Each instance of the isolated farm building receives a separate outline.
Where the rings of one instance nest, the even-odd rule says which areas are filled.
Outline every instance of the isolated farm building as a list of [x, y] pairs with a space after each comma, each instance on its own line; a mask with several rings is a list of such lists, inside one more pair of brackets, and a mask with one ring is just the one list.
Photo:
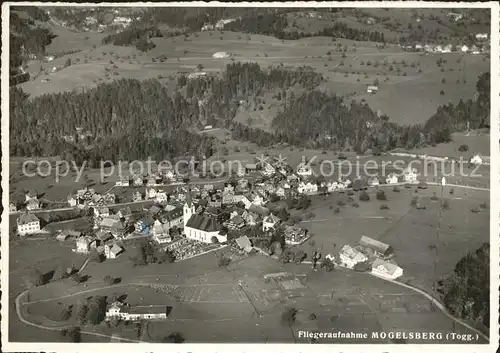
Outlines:
[[469, 51], [469, 47], [467, 45], [463, 45], [460, 50], [463, 52], [467, 52]]
[[274, 228], [279, 224], [281, 220], [279, 218], [272, 214], [268, 215], [269, 216], [264, 217], [262, 225], [263, 229], [264, 232]]
[[368, 248], [375, 252], [376, 255], [382, 257], [386, 258], [391, 256], [394, 252], [392, 247], [390, 245], [383, 243], [379, 241], [366, 236], [362, 236], [359, 242], [360, 245], [364, 247]]
[[410, 167], [412, 166], [408, 166], [408, 168], [404, 170], [403, 174], [404, 180], [404, 182], [409, 183], [417, 183], [418, 181], [418, 177], [417, 170], [412, 168]]
[[216, 239], [219, 243], [224, 243], [228, 240], [226, 235], [220, 235], [220, 231], [222, 230], [222, 226], [217, 219], [208, 216], [193, 214], [184, 227], [184, 232], [187, 238], [190, 239], [195, 240], [206, 243], [212, 243]]
[[483, 158], [480, 154], [476, 154], [470, 159], [470, 163], [476, 165], [482, 165], [483, 163]]
[[353, 269], [358, 263], [362, 263], [364, 262], [368, 259], [364, 254], [348, 245], [345, 245], [341, 250], [339, 256], [342, 267], [343, 266], [347, 268]]
[[105, 320], [108, 321], [114, 319], [120, 319], [126, 321], [151, 320], [162, 320], [167, 318], [170, 311], [172, 307], [143, 307], [145, 306], [137, 307], [132, 307], [126, 306], [119, 302], [114, 302], [109, 307], [106, 312]]
[[19, 235], [24, 235], [38, 233], [40, 230], [40, 221], [34, 214], [26, 213], [22, 213], [17, 220], [17, 226]]
[[252, 246], [252, 245], [248, 237], [246, 236], [242, 236], [236, 239], [236, 244], [242, 249], [247, 252], [249, 252], [253, 249]]
[[215, 24], [215, 28], [219, 30], [225, 29], [224, 28], [224, 26], [229, 23], [233, 22], [237, 19], [221, 19]]
[[214, 58], [220, 59], [229, 58], [233, 55], [232, 54], [227, 52], [217, 52], [212, 55], [213, 59]]
[[479, 33], [475, 35], [476, 39], [480, 40], [484, 40], [488, 39], [488, 34], [486, 33]]
[[372, 265], [372, 274], [385, 278], [393, 280], [403, 275], [403, 269], [393, 263], [382, 260], [377, 258]]
[[14, 202], [10, 202], [9, 205], [9, 212], [14, 213], [12, 212], [17, 212], [17, 207], [15, 203]]
[[398, 182], [398, 178], [396, 174], [394, 173], [390, 173], [386, 178], [386, 183], [389, 184], [397, 184]]
[[379, 89], [378, 86], [377, 86], [372, 85], [367, 87], [367, 93], [373, 94], [377, 93]]
[[114, 245], [105, 245], [104, 248], [104, 253], [107, 259], [113, 259], [118, 257], [124, 250], [123, 248], [116, 244], [112, 244]]
[[213, 129], [213, 125], [207, 125], [203, 128], [206, 130], [208, 130]]

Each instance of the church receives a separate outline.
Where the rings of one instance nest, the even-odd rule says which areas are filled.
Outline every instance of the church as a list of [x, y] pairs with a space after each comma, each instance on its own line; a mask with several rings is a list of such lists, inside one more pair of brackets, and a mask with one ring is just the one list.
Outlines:
[[189, 189], [183, 209], [184, 233], [186, 238], [206, 243], [223, 243], [227, 242], [227, 235], [221, 235], [222, 225], [216, 218], [211, 217], [201, 214], [196, 214], [194, 204], [192, 201], [190, 189]]

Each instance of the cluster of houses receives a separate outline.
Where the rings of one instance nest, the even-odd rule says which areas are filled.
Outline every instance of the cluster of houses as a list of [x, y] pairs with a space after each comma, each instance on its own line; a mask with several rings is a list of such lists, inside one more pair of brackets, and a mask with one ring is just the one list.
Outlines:
[[341, 266], [346, 268], [365, 271], [371, 269], [372, 274], [391, 280], [397, 279], [403, 275], [403, 269], [398, 266], [392, 259], [394, 255], [394, 251], [391, 246], [366, 236], [362, 236], [357, 246], [353, 247], [346, 245], [340, 250], [338, 262]]
[[[405, 51], [414, 51], [430, 53], [449, 53], [458, 52], [467, 53], [475, 55], [482, 53], [487, 51], [487, 46], [473, 44], [469, 45], [464, 44], [460, 46], [450, 44], [442, 45], [424, 44], [416, 43], [412, 45], [401, 46]], [[485, 40], [481, 37], [484, 35], [479, 33], [476, 37], [479, 40]], [[477, 36], [481, 36], [480, 38]], [[487, 34], [486, 37], [487, 40]]]
[[116, 204], [116, 198], [115, 194], [111, 193], [107, 193], [103, 195], [96, 193], [94, 189], [90, 188], [85, 188], [77, 191], [76, 195], [70, 195], [67, 197], [67, 201], [70, 207], [84, 208], [95, 207], [102, 207], [107, 205]]
[[[27, 211], [34, 211], [38, 210], [42, 208], [42, 204], [40, 200], [36, 191], [34, 190], [29, 190], [25, 195], [25, 199], [23, 203], [23, 205]], [[19, 205], [15, 202], [11, 201], [9, 204], [9, 212], [12, 213], [18, 212], [20, 207], [17, 207], [21, 205]]]
[[213, 24], [207, 23], [202, 26], [201, 31], [206, 31], [223, 30], [225, 25], [232, 22], [236, 21], [236, 19], [222, 19]]

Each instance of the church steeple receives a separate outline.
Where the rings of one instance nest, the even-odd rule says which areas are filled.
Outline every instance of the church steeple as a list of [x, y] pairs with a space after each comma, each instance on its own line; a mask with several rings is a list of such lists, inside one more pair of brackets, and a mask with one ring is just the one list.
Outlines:
[[183, 208], [183, 216], [184, 226], [185, 226], [193, 214], [195, 214], [195, 207], [192, 201], [191, 190], [189, 187], [188, 190], [186, 197], [186, 201]]

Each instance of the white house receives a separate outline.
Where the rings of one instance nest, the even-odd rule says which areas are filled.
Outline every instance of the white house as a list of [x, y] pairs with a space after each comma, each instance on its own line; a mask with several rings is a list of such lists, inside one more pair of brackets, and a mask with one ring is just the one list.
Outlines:
[[28, 210], [36, 210], [41, 208], [39, 200], [35, 198], [31, 198], [27, 203], [26, 208]]
[[225, 52], [217, 52], [212, 55], [213, 58], [229, 58], [233, 55], [231, 53]]
[[388, 175], [386, 179], [386, 183], [389, 184], [397, 184], [398, 182], [398, 176], [397, 178], [396, 174], [392, 173]]
[[261, 172], [262, 174], [263, 175], [268, 177], [274, 175], [276, 171], [276, 169], [270, 164], [268, 163], [267, 162]]
[[462, 53], [463, 52], [467, 52], [469, 51], [469, 47], [467, 45], [463, 45], [461, 48]]
[[416, 183], [418, 182], [417, 177], [418, 177], [417, 170], [408, 166], [408, 168], [403, 172], [404, 180], [407, 183]]
[[68, 203], [70, 207], [76, 207], [77, 205], [77, 197], [76, 199], [73, 195], [69, 195], [67, 198]]
[[297, 190], [299, 193], [304, 194], [310, 194], [315, 193], [318, 191], [318, 187], [317, 184], [309, 182], [305, 183], [304, 182], [300, 182], [298, 187]]
[[168, 314], [168, 307], [149, 307], [145, 306], [139, 307], [130, 307], [123, 304], [119, 302], [114, 302], [109, 307], [106, 312], [105, 321], [116, 319], [127, 321], [148, 320], [163, 320], [167, 318]]
[[156, 198], [157, 191], [155, 189], [151, 188], [152, 189], [147, 189], [146, 192], [146, 198], [148, 199], [152, 199]]
[[479, 165], [483, 164], [483, 158], [480, 154], [476, 154], [470, 159], [470, 163], [472, 164]]
[[348, 245], [346, 245], [341, 249], [340, 254], [340, 259], [341, 265], [347, 268], [353, 269], [356, 264], [361, 263], [367, 261], [368, 258], [363, 254], [357, 250]]
[[17, 220], [17, 227], [19, 235], [23, 236], [24, 235], [38, 233], [40, 230], [40, 221], [34, 214], [26, 213], [22, 213]]
[[156, 193], [155, 198], [156, 202], [160, 203], [169, 201], [168, 200], [168, 197], [166, 192], [162, 190], [160, 190]]
[[172, 240], [169, 233], [170, 227], [166, 224], [163, 223], [158, 220], [155, 220], [152, 231], [153, 239], [155, 241], [160, 244], [168, 243]]
[[384, 278], [393, 280], [403, 275], [403, 269], [393, 263], [382, 260], [377, 258], [372, 265], [372, 274], [376, 275]]
[[377, 93], [379, 89], [378, 86], [371, 85], [367, 87], [367, 93], [373, 94]]
[[17, 212], [17, 207], [15, 203], [14, 202], [10, 202], [9, 207], [9, 212], [12, 213]]
[[112, 259], [116, 258], [123, 252], [123, 248], [116, 244], [109, 244], [111, 245], [106, 244], [104, 247], [104, 253], [107, 259]]
[[307, 165], [303, 163], [302, 163], [298, 166], [296, 174], [297, 173], [300, 176], [305, 176], [303, 177], [311, 176], [312, 174], [312, 169]]
[[267, 231], [271, 229], [274, 229], [276, 225], [280, 223], [280, 219], [274, 215], [272, 213], [264, 218], [262, 223], [263, 231]]
[[488, 39], [488, 34], [486, 33], [477, 33], [475, 37], [476, 37], [476, 39], [480, 40], [484, 40]]
[[86, 254], [90, 252], [90, 249], [94, 247], [95, 249], [96, 244], [95, 240], [91, 239], [90, 237], [84, 236], [85, 237], [81, 237], [76, 240], [76, 250], [74, 250], [78, 253]]

